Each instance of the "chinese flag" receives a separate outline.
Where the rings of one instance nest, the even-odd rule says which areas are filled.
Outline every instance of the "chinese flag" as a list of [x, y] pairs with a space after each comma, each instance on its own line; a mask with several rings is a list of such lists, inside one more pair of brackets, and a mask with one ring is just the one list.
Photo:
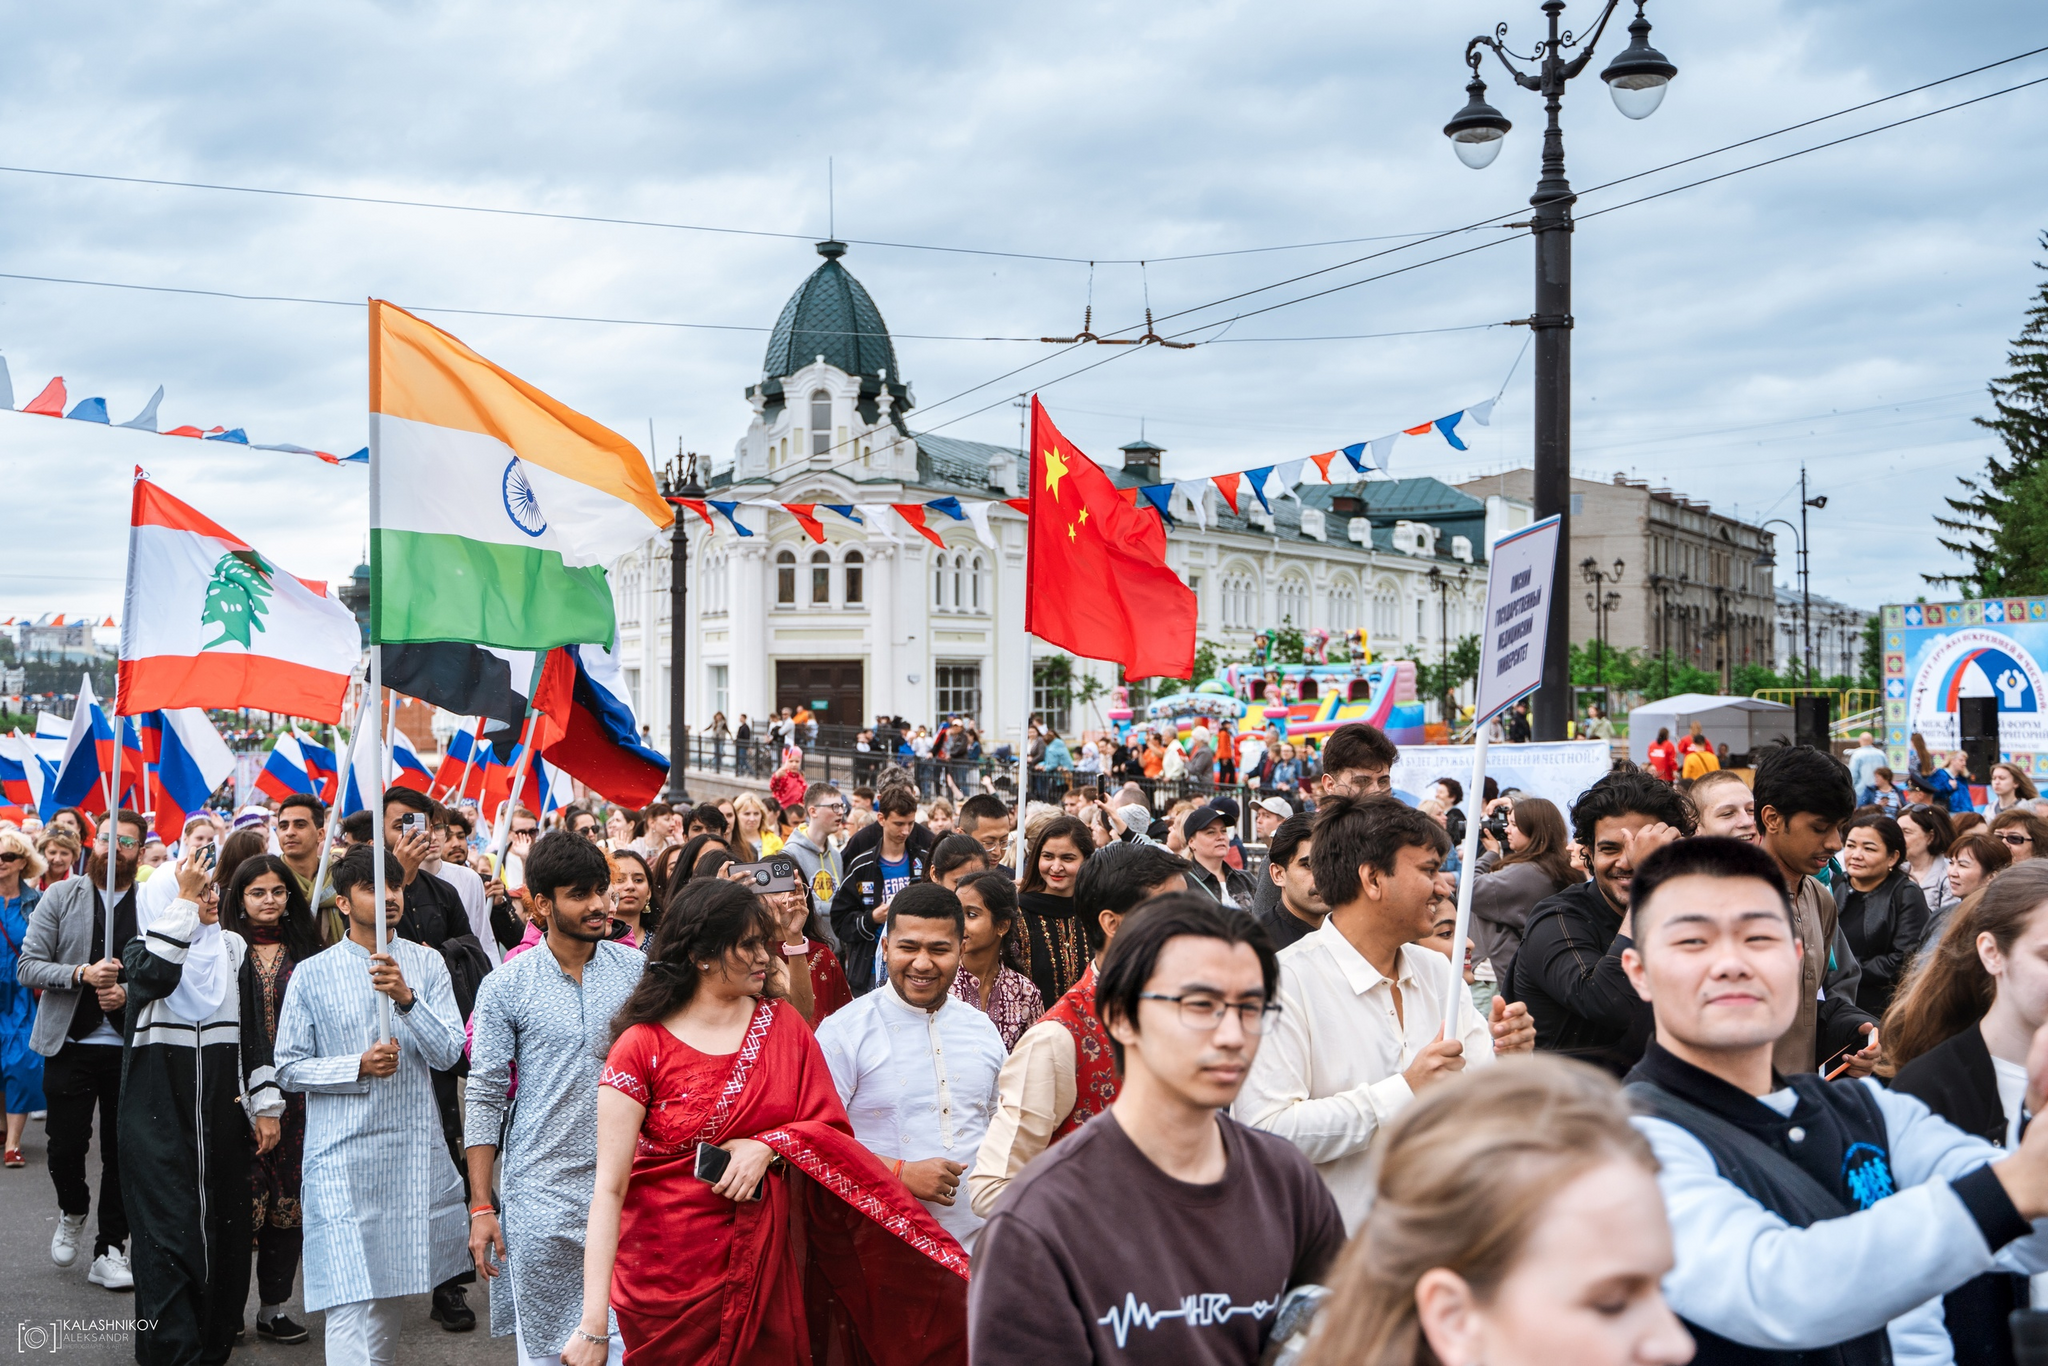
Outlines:
[[1056, 429], [1034, 395], [1032, 406], [1026, 606], [1026, 630], [1078, 656], [1118, 662], [1129, 677], [1191, 677], [1196, 641], [1196, 599], [1165, 561], [1166, 537], [1160, 518], [1127, 503], [1106, 474]]

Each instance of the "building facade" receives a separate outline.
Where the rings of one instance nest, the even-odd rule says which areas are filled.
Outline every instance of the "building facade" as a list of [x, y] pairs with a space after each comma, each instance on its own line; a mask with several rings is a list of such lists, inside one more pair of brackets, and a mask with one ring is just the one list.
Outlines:
[[[1594, 641], [1598, 627], [1592, 595], [1606, 596], [1605, 639], [1612, 650], [1639, 650], [1652, 658], [1670, 650], [1674, 658], [1722, 675], [1725, 684], [1742, 664], [1772, 665], [1777, 609], [1770, 565], [1773, 537], [1768, 531], [1712, 510], [1708, 503], [1616, 473], [1611, 483], [1572, 478], [1570, 632], [1574, 644]], [[1459, 490], [1487, 502], [1492, 538], [1527, 522], [1533, 499], [1533, 471], [1525, 468], [1462, 483]], [[1612, 580], [1603, 586], [1586, 581], [1578, 565], [1588, 559]]]
[[[55, 662], [89, 661], [110, 655], [113, 650], [97, 641], [95, 634], [96, 624], [94, 619], [63, 614], [45, 614], [34, 622], [23, 621], [16, 624], [18, 657], [22, 659]], [[110, 617], [103, 625], [114, 625]]]
[[[746, 537], [725, 525], [689, 527], [688, 724], [699, 729], [721, 712], [732, 724], [802, 703], [824, 722], [855, 726], [885, 715], [925, 722], [957, 714], [975, 719], [989, 744], [1015, 740], [1029, 711], [1059, 711], [1032, 683], [1032, 659], [1061, 653], [1024, 636], [1025, 520], [997, 505], [984, 541], [968, 523], [930, 518], [945, 547], [932, 546], [889, 514], [858, 527], [827, 513], [819, 545], [786, 513], [740, 509]], [[1265, 507], [1246, 490], [1235, 513], [1209, 488], [1200, 513], [1176, 497], [1167, 560], [1197, 594], [1201, 638], [1242, 659], [1258, 634], [1285, 625], [1333, 633], [1368, 630], [1375, 655], [1435, 662], [1446, 645], [1478, 630], [1484, 595], [1486, 503], [1430, 478], [1304, 488]], [[861, 505], [1022, 496], [1029, 462], [1016, 448], [912, 431], [914, 400], [875, 302], [842, 263], [844, 243], [819, 243], [824, 261], [792, 295], [772, 331], [760, 381], [745, 391], [752, 418], [728, 457], [716, 461], [707, 483], [714, 499]], [[670, 537], [662, 534], [610, 566], [625, 683], [657, 746], [668, 746], [672, 631]], [[1162, 448], [1140, 439], [1122, 448], [1122, 463], [1100, 462], [1120, 488], [1161, 482]], [[1106, 696], [1066, 717], [1069, 727], [1101, 727], [1115, 666], [1074, 659], [1073, 683], [1092, 677]]]
[[1819, 680], [1842, 676], [1857, 680], [1863, 676], [1865, 633], [1875, 613], [1815, 594], [1809, 605], [1796, 589], [1780, 587], [1777, 594], [1776, 643], [1780, 672], [1793, 673], [1799, 660], [1806, 658], [1809, 612], [1810, 616], [1812, 674]]

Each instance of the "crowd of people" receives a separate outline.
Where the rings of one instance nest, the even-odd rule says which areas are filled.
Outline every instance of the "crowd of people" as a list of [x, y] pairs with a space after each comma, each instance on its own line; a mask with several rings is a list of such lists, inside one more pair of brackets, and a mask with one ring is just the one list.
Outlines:
[[[1112, 768], [1044, 803], [922, 789], [914, 753], [862, 783], [686, 805], [507, 812], [501, 833], [411, 788], [385, 795], [381, 902], [371, 813], [334, 821], [315, 797], [193, 817], [153, 862], [148, 818], [63, 813], [45, 831], [0, 830], [8, 1164], [41, 1111], [59, 1215], [50, 1258], [134, 1299], [141, 1362], [221, 1362], [248, 1332], [283, 1345], [310, 1339], [288, 1308], [322, 1314], [330, 1362], [389, 1363], [410, 1295], [450, 1332], [477, 1326], [469, 1289], [487, 1285], [489, 1326], [523, 1362], [1236, 1363], [2010, 1362], [2005, 1322], [2047, 1262], [2048, 1140], [2026, 1122], [2048, 1099], [2048, 857], [2048, 829], [2024, 780], [1995, 787], [1989, 823], [1907, 783], [1888, 807], [1865, 760], [1783, 745], [1760, 753], [1753, 773], [1617, 768], [1568, 804], [1442, 782], [1415, 807], [1393, 796], [1388, 738], [1354, 723], [1327, 736], [1305, 786], [1170, 803]], [[1483, 855], [1458, 869], [1452, 839], [1469, 809]], [[1472, 934], [1454, 945], [1459, 879], [1470, 878]]]

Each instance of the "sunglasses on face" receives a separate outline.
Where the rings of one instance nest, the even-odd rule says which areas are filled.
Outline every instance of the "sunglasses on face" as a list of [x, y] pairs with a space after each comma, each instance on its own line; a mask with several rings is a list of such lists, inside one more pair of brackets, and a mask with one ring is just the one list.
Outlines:
[[24, 861], [24, 856], [17, 852], [8, 851], [0, 853], [0, 864], [7, 864]]
[[1999, 838], [2010, 846], [2017, 847], [2024, 845], [2030, 845], [2032, 841], [2031, 837], [2023, 833], [2012, 831], [2000, 832]]

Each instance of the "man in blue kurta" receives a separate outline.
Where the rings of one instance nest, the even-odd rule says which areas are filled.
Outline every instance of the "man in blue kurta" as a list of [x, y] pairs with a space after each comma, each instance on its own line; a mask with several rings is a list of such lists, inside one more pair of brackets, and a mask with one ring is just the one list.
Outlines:
[[[377, 906], [371, 848], [359, 845], [331, 870], [335, 893], [348, 914], [348, 937], [297, 967], [280, 1013], [274, 1056], [280, 1086], [308, 1095], [302, 1188], [305, 1228], [305, 1305], [309, 1311], [326, 1310], [326, 1357], [331, 1366], [384, 1366], [395, 1357], [399, 1297], [427, 1293], [468, 1268], [463, 1188], [444, 1139], [431, 1073], [455, 1067], [463, 1052], [464, 1029], [445, 966], [437, 952], [390, 934], [403, 912], [403, 869], [386, 854], [384, 906]], [[393, 1037], [380, 1031], [380, 998], [388, 1001]], [[380, 908], [387, 938], [383, 953], [376, 950]]]

